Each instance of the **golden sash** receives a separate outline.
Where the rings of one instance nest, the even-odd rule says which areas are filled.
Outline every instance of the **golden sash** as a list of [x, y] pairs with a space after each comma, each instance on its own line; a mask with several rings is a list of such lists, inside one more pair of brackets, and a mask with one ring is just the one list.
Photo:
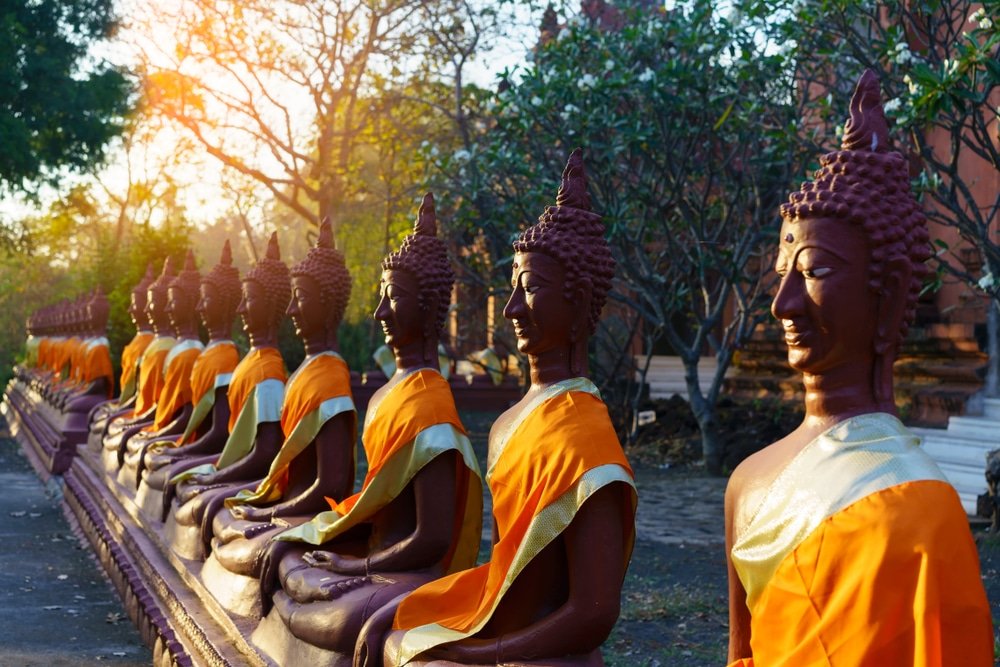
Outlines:
[[239, 353], [235, 345], [230, 340], [221, 340], [210, 343], [195, 361], [191, 371], [190, 390], [193, 411], [184, 432], [176, 442], [177, 446], [195, 440], [194, 435], [215, 406], [216, 390], [229, 385], [235, 369], [239, 363]]

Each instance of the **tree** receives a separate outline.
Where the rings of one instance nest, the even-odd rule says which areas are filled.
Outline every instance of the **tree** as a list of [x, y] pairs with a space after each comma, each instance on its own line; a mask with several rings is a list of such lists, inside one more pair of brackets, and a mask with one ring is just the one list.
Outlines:
[[[617, 8], [589, 2], [583, 12], [536, 49], [533, 63], [506, 76], [514, 85], [497, 96], [493, 122], [474, 149], [481, 173], [487, 174], [495, 205], [479, 222], [486, 234], [488, 279], [502, 284], [512, 235], [551, 202], [553, 184], [571, 148], [583, 145], [595, 209], [603, 215], [618, 262], [617, 284], [611, 296], [622, 307], [611, 320], [617, 330], [612, 357], [594, 368], [604, 392], [620, 390], [620, 378], [634, 376], [629, 332], [642, 335], [647, 364], [653, 342], [663, 337], [684, 362], [691, 407], [700, 427], [706, 464], [713, 473], [722, 471], [723, 445], [717, 435], [715, 408], [727, 368], [735, 352], [767, 314], [771, 268], [767, 251], [773, 244], [777, 208], [804, 163], [796, 135], [795, 85], [783, 56], [769, 53], [754, 24], [727, 19], [708, 0], [695, 0], [667, 13], [643, 3]], [[697, 360], [708, 349], [719, 362], [708, 392], [701, 391]], [[633, 409], [638, 402], [635, 389], [620, 400]]]
[[92, 47], [109, 39], [118, 27], [112, 0], [39, 0], [4, 2], [0, 14], [0, 147], [0, 187], [8, 190], [17, 188], [32, 189], [36, 181], [54, 179], [60, 168], [79, 171], [92, 167], [102, 160], [106, 143], [122, 131], [124, 119], [129, 110], [132, 85], [124, 70], [94, 56]]
[[784, 44], [797, 63], [797, 77], [813, 99], [809, 100], [815, 118], [828, 119], [826, 95], [849, 85], [865, 67], [875, 70], [880, 76], [887, 117], [896, 124], [893, 133], [920, 171], [913, 184], [915, 192], [922, 197], [935, 242], [939, 282], [946, 275], [990, 296], [987, 312], [989, 361], [985, 392], [988, 396], [1000, 396], [1000, 351], [998, 313], [1000, 298], [1000, 145], [997, 116], [1000, 105], [1000, 3], [957, 0], [910, 2], [876, 2], [865, 0], [816, 0], [808, 2], [768, 3], [784, 20], [770, 22], [774, 39]]

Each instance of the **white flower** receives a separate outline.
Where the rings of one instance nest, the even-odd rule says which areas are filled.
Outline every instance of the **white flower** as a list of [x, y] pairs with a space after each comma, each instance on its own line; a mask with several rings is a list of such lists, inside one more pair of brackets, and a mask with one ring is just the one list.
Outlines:
[[919, 85], [915, 83], [908, 74], [903, 77], [904, 83], [906, 83], [908, 87], [909, 91], [911, 95], [916, 95], [919, 91]]
[[944, 59], [943, 64], [946, 75], [954, 74], [958, 69], [959, 65], [959, 61], [956, 59]]
[[972, 13], [968, 19], [970, 23], [975, 23], [981, 21], [985, 16], [985, 8], [981, 7]]
[[604, 68], [606, 72], [610, 71], [615, 68], [615, 63], [612, 59], [607, 59], [604, 65]]
[[991, 289], [996, 283], [993, 275], [989, 272], [987, 272], [978, 280], [978, 285], [982, 290], [987, 291]]
[[430, 151], [429, 151], [431, 155], [435, 157], [439, 154], [439, 150], [437, 146], [435, 146], [437, 145], [431, 146]]
[[642, 83], [647, 83], [654, 79], [654, 73], [651, 69], [647, 67], [643, 72], [638, 75], [637, 80]]
[[597, 78], [593, 75], [586, 73], [580, 79], [577, 84], [580, 89], [586, 89], [591, 88], [595, 86], [597, 82]]
[[896, 98], [888, 101], [883, 104], [883, 108], [886, 113], [892, 113], [896, 111], [900, 108], [901, 104], [900, 99]]
[[454, 152], [453, 157], [454, 161], [463, 162], [467, 161], [471, 157], [471, 153], [467, 150], [463, 149], [459, 149]]
[[894, 59], [896, 64], [903, 65], [913, 61], [913, 56], [905, 42], [901, 42], [896, 45]]
[[536, 96], [533, 96], [530, 101], [530, 103], [534, 106], [538, 106], [542, 105], [543, 101], [540, 97]]
[[987, 17], [983, 17], [979, 22], [979, 27], [984, 30], [987, 30], [993, 27], [993, 20]]
[[579, 108], [572, 104], [566, 104], [562, 112], [560, 112], [560, 116], [563, 121], [568, 121], [576, 114], [580, 112]]
[[712, 47], [711, 45], [706, 43], [699, 46], [698, 51], [699, 54], [704, 54], [712, 51]]

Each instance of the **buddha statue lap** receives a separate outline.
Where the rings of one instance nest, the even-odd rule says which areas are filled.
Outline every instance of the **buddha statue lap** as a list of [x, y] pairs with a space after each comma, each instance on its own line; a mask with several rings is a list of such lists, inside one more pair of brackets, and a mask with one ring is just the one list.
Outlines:
[[237, 312], [242, 318], [251, 348], [234, 372], [228, 393], [230, 414], [229, 434], [221, 454], [200, 465], [189, 460], [167, 466], [171, 473], [178, 473], [169, 479], [165, 499], [173, 499], [174, 508], [167, 517], [167, 535], [172, 548], [179, 556], [202, 561], [210, 550], [214, 515], [223, 507], [223, 501], [241, 491], [254, 489], [266, 474], [283, 440], [279, 422], [287, 374], [277, 344], [278, 329], [289, 300], [291, 290], [288, 269], [280, 259], [280, 251], [275, 233], [270, 240], [266, 255], [247, 273], [242, 282], [242, 297]]
[[[136, 334], [121, 352], [121, 372], [119, 384], [119, 394], [117, 398], [95, 406], [91, 411], [88, 418], [90, 433], [88, 437], [88, 445], [93, 453], [100, 454], [102, 442], [109, 421], [115, 417], [130, 415], [136, 399], [139, 359], [154, 337], [152, 329], [145, 311], [148, 287], [154, 280], [153, 265], [149, 264], [144, 276], [131, 292], [128, 313], [136, 328]], [[43, 347], [39, 347], [40, 364]]]
[[898, 418], [893, 390], [893, 363], [914, 314], [931, 251], [923, 212], [910, 191], [909, 160], [891, 149], [876, 76], [867, 70], [856, 87], [841, 149], [824, 155], [814, 176], [782, 206], [776, 268], [781, 280], [771, 310], [784, 329], [790, 366], [803, 374], [806, 418], [792, 433], [744, 460], [731, 475], [726, 491], [725, 522], [730, 597], [729, 658], [733, 667], [778, 664], [922, 664], [987, 665], [993, 662], [993, 638], [990, 612], [978, 566], [977, 551], [956, 491]]
[[121, 443], [123, 463], [118, 473], [118, 483], [127, 489], [138, 489], [141, 478], [143, 456], [150, 443], [163, 438], [177, 437], [183, 432], [193, 411], [191, 388], [193, 367], [205, 348], [198, 337], [198, 323], [196, 306], [199, 299], [200, 275], [195, 267], [193, 252], [188, 250], [184, 268], [168, 287], [167, 313], [177, 342], [167, 355], [164, 364], [164, 382], [156, 401], [153, 422]]
[[151, 423], [155, 414], [155, 404], [164, 383], [164, 368], [167, 356], [176, 343], [167, 310], [168, 292], [174, 273], [172, 260], [169, 256], [165, 261], [161, 274], [150, 286], [147, 291], [146, 313], [155, 335], [139, 361], [136, 402], [130, 415], [119, 416], [109, 421], [102, 442], [102, 461], [105, 468], [112, 477], [116, 476], [122, 462], [121, 443]]
[[227, 239], [219, 263], [201, 279], [197, 309], [210, 340], [192, 366], [190, 379], [191, 413], [180, 436], [150, 441], [137, 467], [142, 479], [136, 495], [136, 502], [147, 521], [166, 521], [165, 494], [168, 480], [188, 467], [214, 462], [221, 452], [229, 433], [228, 424], [230, 417], [228, 389], [239, 360], [239, 351], [230, 338], [234, 317], [242, 294], [238, 271], [232, 264], [231, 248]]
[[292, 267], [292, 297], [287, 310], [304, 345], [306, 357], [287, 382], [281, 414], [281, 425], [284, 441], [264, 480], [251, 492], [242, 492], [224, 502], [227, 509], [214, 514], [212, 550], [201, 573], [206, 588], [233, 614], [259, 617], [261, 610], [259, 578], [263, 557], [271, 538], [289, 527], [303, 523], [328, 506], [328, 497], [340, 502], [350, 495], [354, 482], [356, 439], [356, 414], [351, 394], [349, 369], [338, 353], [337, 331], [350, 296], [351, 280], [342, 255], [334, 248], [331, 225], [327, 219], [321, 224], [318, 241], [303, 261]]
[[631, 472], [606, 409], [587, 373], [587, 339], [595, 329], [615, 269], [605, 238], [601, 218], [591, 210], [580, 149], [570, 155], [556, 202], [514, 243], [512, 293], [503, 315], [513, 322], [519, 351], [528, 358], [531, 385], [525, 397], [497, 419], [490, 432], [487, 482], [493, 495], [494, 536], [488, 563], [432, 582], [380, 609], [363, 629], [355, 657], [356, 665], [602, 665], [599, 648], [617, 621], [622, 583], [634, 539], [635, 490]]
[[266, 553], [260, 577], [266, 615], [250, 639], [279, 664], [351, 665], [357, 635], [371, 612], [389, 600], [443, 574], [472, 566], [481, 540], [482, 493], [477, 461], [457, 414], [450, 387], [438, 369], [437, 344], [454, 280], [444, 244], [437, 237], [432, 195], [425, 196], [413, 233], [404, 239], [401, 249], [383, 260], [380, 301], [375, 313], [394, 355], [396, 370], [388, 382], [377, 390], [368, 405], [362, 439], [369, 467], [360, 491], [306, 522], [276, 535]]

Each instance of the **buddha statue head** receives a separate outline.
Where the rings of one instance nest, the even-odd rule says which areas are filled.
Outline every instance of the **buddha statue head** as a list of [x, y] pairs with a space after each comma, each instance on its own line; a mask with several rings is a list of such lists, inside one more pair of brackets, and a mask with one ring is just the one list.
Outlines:
[[382, 324], [386, 343], [396, 354], [398, 371], [413, 364], [437, 366], [437, 350], [439, 335], [447, 315], [454, 278], [444, 242], [437, 237], [437, 222], [433, 195], [429, 192], [423, 198], [413, 232], [405, 237], [399, 250], [383, 258], [380, 285], [380, 300], [373, 317]]
[[790, 365], [807, 377], [807, 405], [810, 383], [824, 377], [828, 388], [837, 385], [873, 410], [895, 412], [892, 384], [892, 365], [915, 311], [930, 252], [924, 214], [910, 191], [907, 159], [889, 148], [887, 123], [881, 105], [878, 80], [874, 73], [866, 70], [855, 88], [841, 148], [820, 158], [821, 168], [781, 208], [782, 223], [776, 268], [782, 280], [771, 310], [784, 327]]
[[167, 310], [175, 335], [179, 337], [195, 337], [197, 330], [197, 316], [196, 305], [199, 298], [200, 274], [195, 265], [193, 253], [189, 248], [187, 252], [183, 269], [169, 284]]
[[512, 269], [512, 294], [503, 315], [513, 322], [519, 352], [527, 355], [535, 370], [545, 365], [549, 377], [571, 377], [587, 375], [587, 341], [596, 329], [615, 270], [615, 263], [605, 238], [602, 217], [592, 211], [581, 148], [571, 154], [564, 170], [555, 205], [547, 207], [536, 224], [524, 230], [513, 246], [515, 253]]
[[106, 331], [110, 308], [109, 303], [102, 289], [98, 286], [94, 290], [86, 306], [89, 326], [89, 333], [93, 336], [102, 336]]
[[128, 313], [138, 331], [149, 330], [150, 326], [148, 316], [146, 313], [147, 297], [147, 291], [155, 278], [153, 263], [148, 263], [145, 274], [131, 292]]
[[168, 335], [171, 330], [169, 315], [167, 309], [169, 287], [175, 276], [172, 257], [168, 256], [165, 260], [160, 276], [147, 288], [147, 298], [146, 311], [150, 324], [157, 335]]
[[292, 294], [287, 311], [295, 326], [297, 335], [304, 341], [307, 353], [337, 348], [337, 331], [350, 298], [352, 282], [343, 255], [335, 248], [330, 220], [324, 219], [320, 226], [317, 242], [308, 252], [305, 258], [291, 268]]
[[197, 309], [203, 323], [211, 339], [223, 339], [229, 337], [234, 317], [241, 298], [241, 283], [238, 270], [232, 265], [232, 253], [230, 243], [227, 239], [222, 250], [219, 262], [201, 279], [200, 294]]
[[242, 297], [237, 311], [242, 317], [245, 330], [253, 346], [277, 344], [278, 330], [288, 304], [291, 293], [290, 278], [288, 268], [281, 260], [277, 234], [273, 233], [269, 241], [266, 255], [251, 268], [242, 280]]

